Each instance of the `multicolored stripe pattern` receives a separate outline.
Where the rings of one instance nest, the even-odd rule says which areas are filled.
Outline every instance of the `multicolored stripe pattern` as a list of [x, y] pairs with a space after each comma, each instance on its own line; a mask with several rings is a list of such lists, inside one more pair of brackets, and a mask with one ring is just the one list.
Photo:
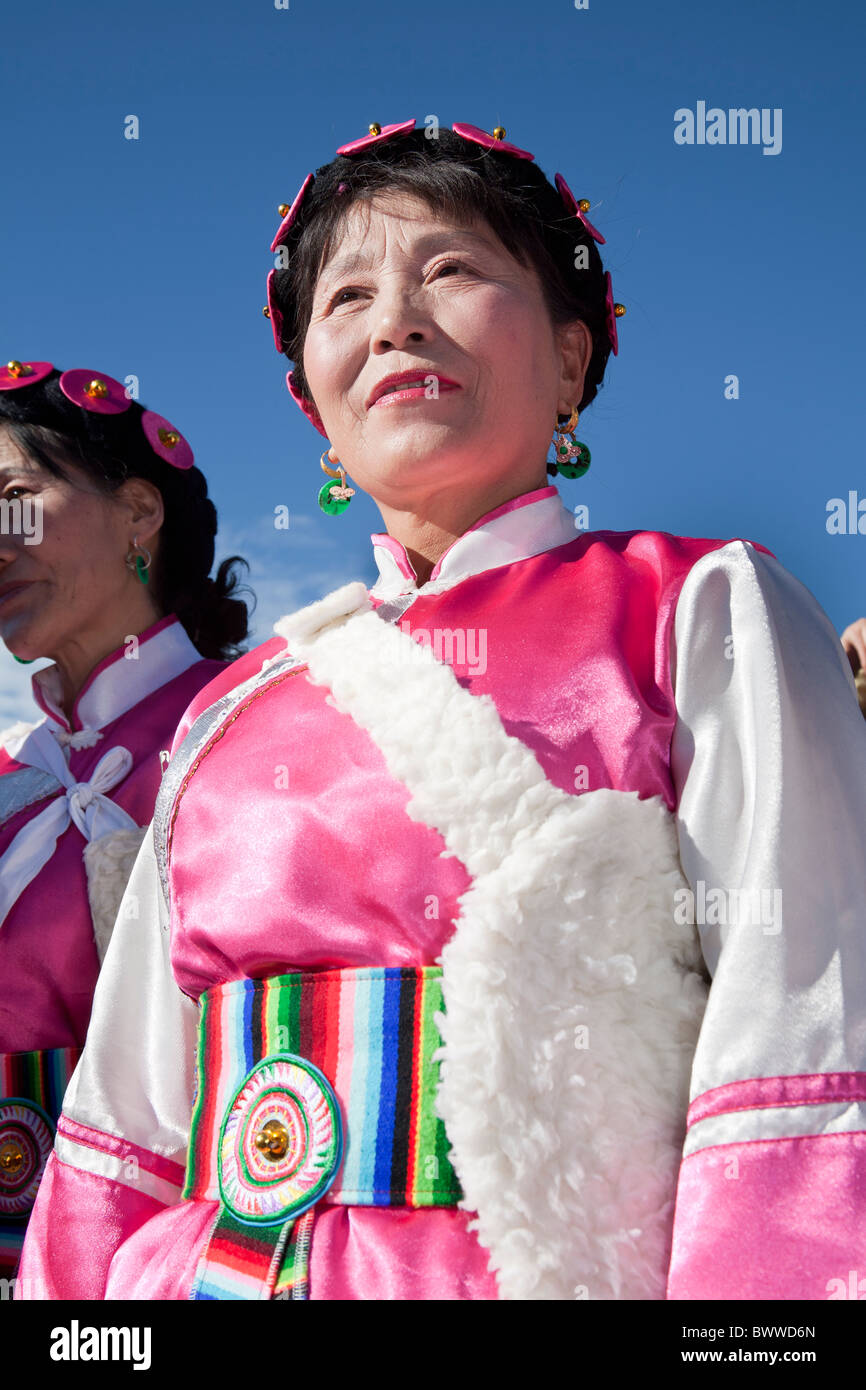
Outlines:
[[[0, 1055], [0, 1102], [21, 1101], [23, 1114], [29, 1104], [35, 1104], [54, 1124], [58, 1118], [67, 1086], [81, 1054], [82, 1048], [66, 1048]], [[30, 1206], [22, 1212], [7, 1210], [0, 1214], [0, 1277], [11, 1277], [17, 1265], [24, 1239]], [[40, 1125], [34, 1122], [33, 1145], [25, 1143], [24, 1149], [44, 1150]], [[10, 1202], [7, 1207], [19, 1204]]]
[[[217, 987], [202, 995], [197, 1060], [197, 1075], [184, 1198], [220, 1200], [220, 1209], [198, 1266], [190, 1297], [196, 1300], [309, 1298], [309, 1250], [317, 1206], [324, 1202], [357, 1205], [455, 1206], [463, 1195], [449, 1159], [445, 1129], [435, 1110], [441, 1040], [434, 1016], [442, 1010], [441, 967], [379, 967], [288, 974], [264, 980], [244, 980]], [[221, 1199], [219, 1173], [221, 1129], [225, 1162], [226, 1117], [264, 1059], [290, 1056], [317, 1067], [336, 1098], [343, 1134], [343, 1156], [333, 1184], [316, 1205], [280, 1226], [243, 1221]]]
[[75, 1047], [10, 1054], [0, 1054], [0, 1098], [18, 1097], [36, 1102], [55, 1122], [59, 1116], [66, 1089], [83, 1049]]
[[353, 1205], [455, 1206], [463, 1195], [448, 1156], [449, 1146], [443, 1123], [434, 1111], [439, 1065], [433, 1058], [442, 1041], [433, 1015], [442, 1011], [441, 966], [338, 969], [232, 982], [206, 992], [201, 1000], [196, 1089], [184, 1197], [219, 1200], [219, 1135], [224, 1115], [245, 1078], [262, 1058], [288, 1052], [307, 1059], [320, 1069], [337, 1095], [343, 1123], [344, 1153], [341, 1169], [323, 1201]]
[[273, 1298], [304, 1299], [308, 1297], [308, 1253], [314, 1213], [311, 1209], [301, 1216], [280, 1226], [254, 1226], [240, 1221], [223, 1206], [219, 1213], [204, 1253], [199, 1262], [190, 1295], [192, 1301], [259, 1301]]

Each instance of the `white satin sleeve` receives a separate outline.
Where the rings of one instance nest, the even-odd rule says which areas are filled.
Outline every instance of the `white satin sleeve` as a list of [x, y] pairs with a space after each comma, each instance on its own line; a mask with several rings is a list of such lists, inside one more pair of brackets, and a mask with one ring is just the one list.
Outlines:
[[151, 826], [145, 835], [125, 891], [97, 985], [84, 1052], [70, 1082], [63, 1104], [63, 1116], [95, 1130], [118, 1136], [139, 1147], [180, 1164], [185, 1164], [194, 1089], [194, 1070], [198, 1007], [178, 988], [171, 969], [168, 910], [160, 887]]
[[[850, 665], [831, 622], [811, 592], [776, 559], [737, 539], [703, 557], [691, 568], [679, 595], [673, 633], [672, 668], [677, 716], [671, 749], [681, 863], [690, 885], [704, 956], [714, 980], [694, 1062], [691, 1097], [744, 1078], [866, 1071], [866, 725], [859, 709]], [[751, 909], [735, 905], [747, 889]]]
[[177, 987], [170, 966], [168, 918], [157, 871], [151, 826], [143, 841], [125, 891], [97, 985], [84, 1051], [67, 1089], [55, 1137], [30, 1218], [22, 1253], [16, 1297], [56, 1300], [105, 1298], [113, 1261], [123, 1245], [147, 1222], [182, 1199], [193, 1096], [198, 1009]]

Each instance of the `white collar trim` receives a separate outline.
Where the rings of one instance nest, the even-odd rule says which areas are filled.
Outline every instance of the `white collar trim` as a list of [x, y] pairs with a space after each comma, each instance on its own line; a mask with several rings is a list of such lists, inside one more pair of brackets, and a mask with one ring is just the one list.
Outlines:
[[100, 730], [202, 659], [177, 617], [171, 614], [137, 636], [134, 644], [131, 638], [100, 662], [88, 678], [74, 705], [72, 723], [68, 720], [60, 705], [61, 691], [58, 668], [55, 664], [36, 672], [31, 680], [34, 697], [53, 725], [59, 725], [62, 730]]
[[453, 542], [436, 564], [427, 583], [419, 586], [404, 545], [386, 532], [371, 534], [379, 578], [370, 592], [372, 598], [384, 600], [410, 593], [433, 594], [449, 588], [462, 579], [539, 554], [573, 540], [577, 534], [572, 513], [565, 507], [556, 488], [551, 485], [529, 492], [489, 512]]

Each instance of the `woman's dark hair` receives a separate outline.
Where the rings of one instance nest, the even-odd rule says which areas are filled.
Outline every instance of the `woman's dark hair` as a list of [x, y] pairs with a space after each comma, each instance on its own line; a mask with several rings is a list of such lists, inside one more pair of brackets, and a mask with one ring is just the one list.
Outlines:
[[[313, 399], [303, 368], [303, 349], [319, 273], [327, 259], [345, 213], [355, 203], [388, 191], [413, 195], [462, 226], [483, 218], [517, 262], [532, 265], [538, 274], [552, 322], [558, 327], [580, 318], [592, 334], [593, 348], [578, 409], [583, 410], [598, 394], [611, 348], [606, 325], [606, 288], [603, 265], [594, 241], [535, 162], [482, 147], [444, 128], [433, 139], [420, 127], [351, 156], [340, 156], [318, 170], [287, 237], [288, 267], [277, 271], [273, 285], [275, 305], [282, 315], [283, 353], [295, 364], [295, 382], [308, 401]], [[577, 247], [586, 247], [586, 268], [575, 268]]]
[[221, 562], [215, 579], [210, 579], [218, 514], [207, 494], [207, 483], [199, 468], [179, 469], [160, 458], [150, 446], [141, 424], [144, 406], [132, 399], [129, 409], [112, 415], [85, 410], [66, 398], [59, 386], [60, 371], [54, 371], [42, 380], [17, 390], [0, 392], [0, 428], [5, 428], [18, 448], [54, 476], [68, 478], [64, 465], [80, 468], [103, 494], [111, 497], [127, 479], [143, 478], [160, 490], [166, 516], [159, 533], [160, 547], [150, 572], [154, 599], [163, 612], [176, 614], [200, 654], [205, 658], [231, 660], [240, 654], [239, 644], [247, 637], [249, 616], [246, 604], [235, 595], [240, 581], [232, 566], [248, 562], [235, 555]]

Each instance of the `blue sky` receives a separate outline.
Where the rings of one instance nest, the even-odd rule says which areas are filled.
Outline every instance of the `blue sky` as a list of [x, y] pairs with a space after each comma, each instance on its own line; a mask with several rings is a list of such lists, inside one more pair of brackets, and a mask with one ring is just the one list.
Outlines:
[[[413, 117], [506, 126], [508, 137], [591, 201], [617, 298], [628, 306], [605, 387], [580, 424], [594, 461], [585, 479], [558, 483], [566, 505], [588, 504], [591, 529], [645, 529], [761, 541], [813, 591], [838, 630], [866, 612], [866, 535], [827, 533], [828, 500], [854, 492], [866, 502], [863, 408], [863, 13], [856, 3], [752, 0], [696, 7], [692, 0], [592, 0], [580, 11], [571, 0], [420, 5], [292, 0], [281, 10], [270, 0], [56, 4], [4, 10], [2, 56], [4, 178], [0, 224], [0, 355], [137, 375], [143, 402], [172, 420], [190, 438], [220, 513], [218, 556], [237, 551], [250, 558], [259, 599], [254, 638], [265, 641], [275, 618], [351, 579], [374, 580], [370, 533], [383, 528], [376, 505], [359, 493], [342, 517], [325, 517], [316, 506], [323, 442], [290, 400], [262, 306], [278, 203], [291, 200], [306, 174], [367, 128]], [[761, 145], [675, 143], [675, 111], [708, 107], [781, 110], [781, 150], [765, 156]], [[0, 721], [30, 716], [29, 674], [0, 655]], [[124, 119], [132, 113], [141, 121], [138, 141], [124, 139]], [[274, 530], [274, 507], [289, 507], [289, 531]], [[739, 380], [739, 400], [725, 400], [725, 377]]]

